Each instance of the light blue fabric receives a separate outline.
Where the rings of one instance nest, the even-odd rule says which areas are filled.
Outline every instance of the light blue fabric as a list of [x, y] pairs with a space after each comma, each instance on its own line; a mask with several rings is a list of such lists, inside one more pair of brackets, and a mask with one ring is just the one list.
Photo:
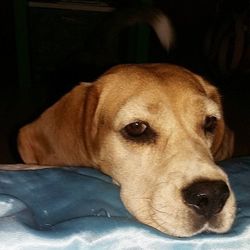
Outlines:
[[229, 233], [220, 235], [204, 233], [191, 238], [185, 239], [171, 237], [138, 222], [126, 211], [119, 197], [119, 188], [113, 184], [110, 178], [93, 169], [83, 168], [46, 169], [33, 171], [0, 171], [0, 250], [23, 249], [27, 250], [66, 249], [109, 249], [115, 250], [120, 249], [174, 249], [178, 250], [205, 249], [240, 249], [245, 250], [250, 249], [250, 157], [230, 160], [220, 163], [229, 175], [232, 187], [235, 191], [238, 207], [236, 220], [232, 229]]

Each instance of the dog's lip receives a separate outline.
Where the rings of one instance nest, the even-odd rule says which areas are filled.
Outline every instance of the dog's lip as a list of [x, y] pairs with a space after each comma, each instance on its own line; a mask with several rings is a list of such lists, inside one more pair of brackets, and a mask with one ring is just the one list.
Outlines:
[[165, 226], [160, 225], [165, 223], [161, 223], [161, 224], [155, 220], [154, 219], [155, 225], [154, 224], [153, 227], [162, 232], [174, 237], [184, 238], [187, 237], [191, 237], [195, 235], [199, 234], [203, 232], [211, 232], [211, 230], [209, 228], [209, 223], [207, 222], [201, 223], [198, 228], [192, 231], [180, 234], [181, 233], [176, 233], [175, 230], [168, 228], [163, 227]]
[[197, 235], [201, 233], [211, 233], [216, 232], [220, 228], [219, 227], [215, 225], [214, 220], [219, 217], [221, 213], [216, 214], [211, 217], [212, 218], [207, 219], [205, 216], [194, 213], [196, 212], [191, 211], [190, 216], [190, 223], [194, 223], [193, 224], [194, 229], [188, 233], [182, 234], [183, 235], [177, 234], [175, 234], [174, 230], [169, 229], [169, 228], [164, 226], [164, 224], [167, 224], [167, 220], [163, 220], [159, 221], [159, 219], [151, 214], [150, 219], [151, 217], [152, 223], [153, 221], [152, 226], [158, 230], [171, 236], [183, 238], [187, 237], [191, 237]]

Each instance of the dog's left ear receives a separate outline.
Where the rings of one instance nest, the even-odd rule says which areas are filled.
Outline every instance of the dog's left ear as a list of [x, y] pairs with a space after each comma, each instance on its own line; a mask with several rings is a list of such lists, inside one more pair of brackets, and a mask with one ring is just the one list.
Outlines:
[[83, 83], [77, 86], [44, 112], [38, 119], [20, 129], [18, 137], [18, 149], [22, 159], [26, 164], [45, 165], [81, 165], [90, 166], [94, 165], [92, 159], [93, 152], [91, 144], [97, 127], [95, 120], [95, 113], [98, 103], [98, 92], [94, 85]]
[[221, 111], [222, 116], [220, 120], [218, 121], [217, 128], [215, 132], [213, 143], [211, 149], [213, 156], [215, 161], [218, 161], [226, 159], [231, 157], [233, 153], [234, 147], [234, 134], [232, 130], [226, 125], [223, 116], [223, 111], [220, 94], [219, 93], [216, 87], [212, 85], [207, 81], [201, 77], [196, 75], [196, 76], [201, 84], [205, 90], [208, 97], [218, 104]]

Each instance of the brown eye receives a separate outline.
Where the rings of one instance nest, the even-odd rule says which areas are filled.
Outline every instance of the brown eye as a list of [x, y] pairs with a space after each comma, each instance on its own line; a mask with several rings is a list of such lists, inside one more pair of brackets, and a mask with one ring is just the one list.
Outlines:
[[124, 138], [137, 142], [154, 142], [156, 137], [156, 134], [152, 128], [151, 130], [151, 128], [147, 122], [140, 121], [136, 121], [125, 126], [121, 131], [122, 134]]
[[215, 130], [217, 126], [217, 118], [213, 116], [207, 116], [205, 119], [204, 125], [204, 129], [205, 133], [214, 133]]
[[133, 122], [135, 123], [128, 124], [125, 128], [126, 131], [129, 136], [136, 137], [140, 136], [145, 132], [148, 127], [148, 125], [146, 123], [142, 122]]

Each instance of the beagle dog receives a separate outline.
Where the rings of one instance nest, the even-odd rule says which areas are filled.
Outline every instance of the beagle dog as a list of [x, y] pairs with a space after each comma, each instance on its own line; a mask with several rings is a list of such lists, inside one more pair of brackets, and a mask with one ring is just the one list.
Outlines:
[[168, 64], [141, 64], [136, 65], [123, 65], [115, 66], [105, 73], [93, 83], [81, 83], [44, 112], [37, 120], [21, 128], [18, 138], [18, 146], [20, 154], [24, 162], [23, 169], [32, 169], [56, 166], [87, 166], [96, 168], [113, 178], [114, 182], [121, 187], [121, 199], [126, 207], [136, 219], [167, 234], [180, 237], [188, 237], [204, 231], [223, 233], [230, 229], [234, 220], [236, 207], [234, 194], [230, 186], [227, 175], [215, 162], [230, 157], [233, 150], [233, 134], [224, 123], [220, 97], [216, 88], [201, 77], [184, 68]]

